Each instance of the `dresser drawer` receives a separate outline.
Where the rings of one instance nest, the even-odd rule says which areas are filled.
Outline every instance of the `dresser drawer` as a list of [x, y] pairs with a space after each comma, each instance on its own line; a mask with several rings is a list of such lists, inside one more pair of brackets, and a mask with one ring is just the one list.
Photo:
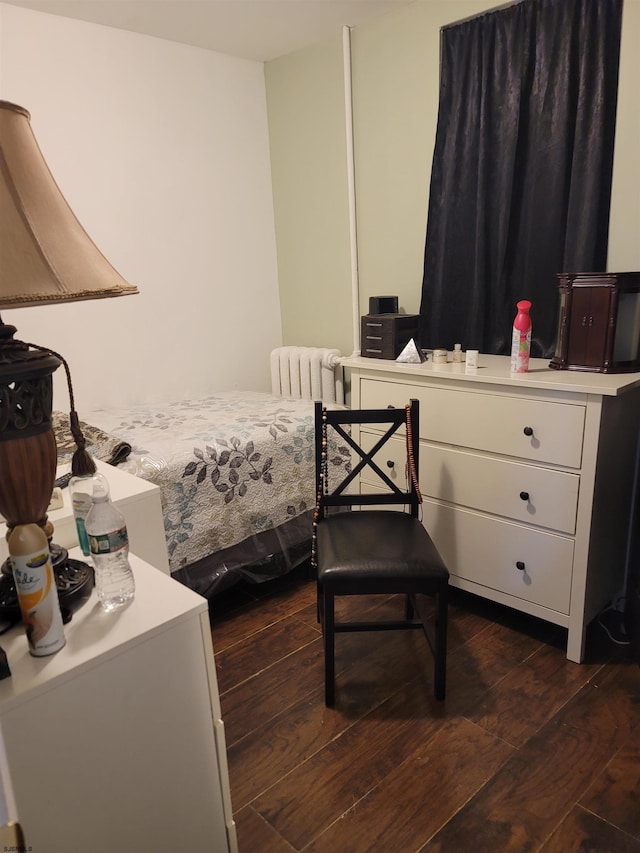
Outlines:
[[[424, 522], [451, 574], [483, 586], [558, 612], [565, 615], [569, 613], [574, 544], [572, 539], [481, 515], [464, 509], [450, 507], [426, 499], [422, 505]], [[518, 562], [525, 566], [522, 570], [517, 567]]]
[[579, 469], [581, 464], [585, 413], [585, 406], [544, 401], [528, 398], [469, 391], [451, 390], [370, 379], [361, 379], [361, 408], [383, 408], [389, 406], [404, 406], [412, 397], [420, 401], [420, 437], [425, 440]]
[[[485, 456], [472, 452], [437, 446], [421, 445], [419, 460], [419, 483], [423, 496], [445, 501], [494, 515], [503, 516], [514, 520], [571, 534], [575, 531], [580, 478], [578, 474], [543, 468], [533, 465]], [[402, 488], [405, 483], [406, 446], [403, 439], [397, 438], [390, 441], [381, 451], [378, 465]], [[380, 481], [371, 469], [364, 469], [362, 476], [363, 482], [377, 487]], [[378, 435], [362, 432], [362, 445], [367, 451], [373, 447]]]

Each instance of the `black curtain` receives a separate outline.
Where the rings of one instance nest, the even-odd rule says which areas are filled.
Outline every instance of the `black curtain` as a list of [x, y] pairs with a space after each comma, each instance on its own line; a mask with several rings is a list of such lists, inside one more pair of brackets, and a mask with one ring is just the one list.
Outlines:
[[606, 271], [622, 11], [622, 0], [527, 0], [513, 5], [441, 30], [441, 71], [439, 112], [430, 189], [421, 307], [424, 346], [452, 348], [455, 342], [493, 354], [509, 354], [517, 300], [528, 299], [532, 302], [532, 356], [553, 355], [558, 311], [557, 272]]

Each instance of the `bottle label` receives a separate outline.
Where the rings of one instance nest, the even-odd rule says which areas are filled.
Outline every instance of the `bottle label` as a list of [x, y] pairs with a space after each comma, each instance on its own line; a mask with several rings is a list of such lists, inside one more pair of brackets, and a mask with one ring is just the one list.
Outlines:
[[84, 555], [87, 556], [90, 554], [90, 549], [88, 537], [85, 526], [85, 520], [92, 505], [92, 499], [90, 495], [82, 492], [78, 492], [73, 495], [72, 504], [79, 543]]
[[82, 550], [84, 556], [89, 556], [91, 552], [90, 548], [88, 535], [85, 528], [84, 519], [76, 516], [75, 521], [79, 544]]
[[88, 535], [91, 553], [95, 555], [104, 555], [114, 553], [128, 549], [128, 536], [126, 527], [122, 527], [117, 530], [101, 534], [94, 534]]
[[15, 584], [30, 651], [33, 656], [44, 656], [56, 652], [65, 645], [65, 640], [57, 590], [50, 555], [48, 549], [19, 556], [11, 555]]
[[92, 499], [91, 495], [83, 492], [78, 492], [73, 495], [72, 504], [74, 513], [76, 513], [84, 517], [87, 515], [92, 505]]
[[530, 352], [531, 330], [527, 332], [522, 332], [514, 327], [512, 338], [511, 362], [510, 369], [512, 373], [522, 373], [528, 371]]

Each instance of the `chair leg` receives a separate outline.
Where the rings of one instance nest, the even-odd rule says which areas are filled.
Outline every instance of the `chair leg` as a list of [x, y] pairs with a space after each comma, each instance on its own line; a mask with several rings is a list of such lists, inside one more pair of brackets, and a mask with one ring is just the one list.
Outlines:
[[414, 617], [414, 601], [413, 597], [411, 593], [406, 595], [405, 610], [405, 617], [407, 621], [411, 621]]
[[435, 666], [434, 673], [435, 695], [436, 699], [445, 700], [446, 685], [447, 628], [448, 610], [448, 584], [443, 584], [436, 593], [436, 602], [434, 652], [434, 658]]
[[[316, 583], [316, 599], [317, 621], [322, 627], [324, 623], [323, 612], [323, 596], [321, 584], [318, 580]], [[324, 633], [324, 627], [323, 630]]]
[[335, 699], [335, 668], [334, 645], [334, 598], [333, 593], [329, 592], [325, 589], [323, 592], [323, 601], [322, 605], [323, 613], [323, 627], [325, 670], [325, 703], [327, 707], [333, 707]]

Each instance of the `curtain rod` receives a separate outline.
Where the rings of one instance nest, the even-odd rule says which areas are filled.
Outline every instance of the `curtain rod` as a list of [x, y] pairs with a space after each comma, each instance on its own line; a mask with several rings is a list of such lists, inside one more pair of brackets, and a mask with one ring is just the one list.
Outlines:
[[530, 2], [530, 0], [512, 0], [512, 2], [503, 3], [479, 13], [463, 18], [442, 26], [441, 28], [441, 32], [448, 29], [471, 21], [480, 18], [490, 15], [521, 4], [526, 2]]

